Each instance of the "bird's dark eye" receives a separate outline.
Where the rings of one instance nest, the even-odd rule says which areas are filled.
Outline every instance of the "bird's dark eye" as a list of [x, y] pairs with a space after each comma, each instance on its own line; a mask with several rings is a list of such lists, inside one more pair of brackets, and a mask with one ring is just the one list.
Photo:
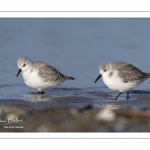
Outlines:
[[22, 66], [25, 67], [27, 65], [25, 64]]
[[104, 69], [104, 72], [106, 72], [106, 69]]

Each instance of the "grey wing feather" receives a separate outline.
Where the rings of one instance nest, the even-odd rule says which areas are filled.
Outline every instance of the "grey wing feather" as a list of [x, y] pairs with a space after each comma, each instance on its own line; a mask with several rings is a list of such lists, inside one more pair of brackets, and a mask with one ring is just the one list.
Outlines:
[[122, 65], [118, 70], [119, 70], [119, 74], [123, 79], [124, 77], [124, 82], [129, 82], [137, 80], [147, 80], [145, 79], [150, 78], [150, 74], [149, 73], [145, 73], [140, 70], [134, 66], [130, 64], [126, 64]]
[[39, 61], [37, 62], [36, 63], [36, 64], [35, 68], [36, 66], [39, 70], [39, 75], [43, 78], [45, 82], [52, 81], [56, 81], [61, 82], [67, 80], [73, 80], [74, 78], [66, 76], [58, 71], [58, 70], [51, 66], [45, 63]]

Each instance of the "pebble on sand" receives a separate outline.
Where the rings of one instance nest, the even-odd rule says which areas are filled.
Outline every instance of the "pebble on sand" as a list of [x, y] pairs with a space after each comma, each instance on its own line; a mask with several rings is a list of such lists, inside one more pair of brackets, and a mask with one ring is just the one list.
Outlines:
[[101, 120], [104, 121], [114, 121], [116, 117], [116, 115], [112, 109], [111, 110], [111, 106], [106, 106], [106, 107], [95, 115], [95, 119], [99, 121]]

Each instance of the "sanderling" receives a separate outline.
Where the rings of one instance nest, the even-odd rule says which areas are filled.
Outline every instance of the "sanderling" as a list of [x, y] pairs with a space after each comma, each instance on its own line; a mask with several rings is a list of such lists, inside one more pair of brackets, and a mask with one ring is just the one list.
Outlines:
[[119, 93], [115, 99], [117, 100], [117, 99], [122, 93], [123, 92], [127, 92], [127, 101], [129, 98], [129, 90], [130, 90], [136, 87], [142, 82], [148, 78], [150, 78], [150, 73], [147, 73], [143, 72], [131, 64], [130, 64], [123, 62], [107, 62], [100, 65], [99, 68], [100, 75], [96, 78], [95, 83], [96, 83], [99, 78], [102, 77], [103, 81], [108, 87], [109, 88], [114, 91], [118, 91]]
[[45, 92], [42, 90], [45, 90], [53, 88], [57, 86], [61, 83], [67, 80], [74, 80], [74, 78], [72, 77], [66, 76], [58, 71], [58, 70], [51, 66], [45, 63], [40, 61], [32, 62], [29, 58], [23, 57], [22, 57], [18, 59], [17, 63], [19, 70], [17, 74], [17, 78], [19, 74], [21, 71], [25, 84], [28, 86], [38, 90], [39, 92], [39, 94], [43, 94]]

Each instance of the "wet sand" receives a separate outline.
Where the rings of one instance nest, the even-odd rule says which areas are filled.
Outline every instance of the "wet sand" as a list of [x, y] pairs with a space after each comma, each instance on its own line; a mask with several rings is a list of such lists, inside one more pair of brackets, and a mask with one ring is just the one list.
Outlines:
[[11, 99], [0, 99], [0, 132], [150, 132], [150, 94], [143, 95], [137, 96], [128, 100], [119, 100], [117, 101], [108, 99], [108, 98], [104, 99], [105, 95], [107, 98], [107, 95], [102, 94], [100, 99], [96, 98], [94, 99], [89, 97], [89, 98], [81, 96], [61, 97], [56, 97], [49, 101], [43, 101], [31, 102], [23, 100]]

